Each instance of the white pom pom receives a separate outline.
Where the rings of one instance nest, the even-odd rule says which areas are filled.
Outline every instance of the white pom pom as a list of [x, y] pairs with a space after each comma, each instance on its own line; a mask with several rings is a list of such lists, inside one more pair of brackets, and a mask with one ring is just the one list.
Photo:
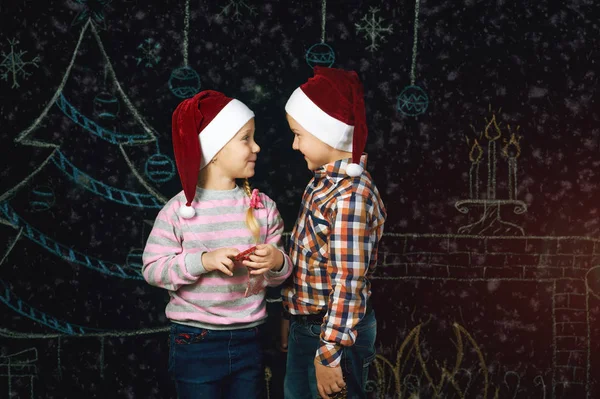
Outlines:
[[351, 163], [346, 167], [346, 173], [350, 176], [352, 177], [356, 177], [362, 174], [363, 170], [363, 169], [359, 164]]
[[193, 207], [191, 206], [183, 205], [185, 206], [180, 207], [178, 211], [179, 215], [183, 218], [185, 219], [189, 219], [195, 216], [195, 211]]

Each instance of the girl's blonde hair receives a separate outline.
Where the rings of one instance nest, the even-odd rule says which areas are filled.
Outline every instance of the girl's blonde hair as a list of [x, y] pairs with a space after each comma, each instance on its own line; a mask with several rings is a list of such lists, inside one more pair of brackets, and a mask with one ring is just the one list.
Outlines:
[[[260, 239], [260, 224], [254, 215], [254, 211], [252, 207], [249, 207], [246, 213], [246, 224], [248, 228], [252, 234], [254, 238], [256, 243], [258, 244]], [[252, 189], [248, 180], [249, 179], [243, 179], [243, 188], [248, 197], [252, 197]]]

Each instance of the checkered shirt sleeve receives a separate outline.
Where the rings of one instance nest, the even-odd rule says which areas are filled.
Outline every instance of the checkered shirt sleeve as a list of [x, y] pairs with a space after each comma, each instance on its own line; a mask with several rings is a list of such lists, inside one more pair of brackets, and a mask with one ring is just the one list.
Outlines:
[[378, 239], [372, 235], [369, 209], [372, 205], [368, 199], [358, 194], [354, 193], [337, 200], [331, 217], [332, 223], [328, 244], [329, 260], [327, 268], [327, 273], [329, 277], [329, 286], [328, 311], [324, 319], [326, 323], [322, 326], [321, 342], [316, 355], [321, 364], [332, 367], [338, 365], [341, 359], [341, 346], [352, 346], [356, 338], [356, 325], [365, 316], [367, 297], [366, 274], [370, 264], [373, 248]]

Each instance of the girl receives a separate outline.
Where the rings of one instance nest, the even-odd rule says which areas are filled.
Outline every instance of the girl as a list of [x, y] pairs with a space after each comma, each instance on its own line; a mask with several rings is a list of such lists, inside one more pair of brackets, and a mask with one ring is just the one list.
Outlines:
[[[143, 276], [149, 284], [168, 290], [170, 300], [166, 308], [166, 316], [171, 320], [169, 370], [174, 378], [179, 398], [256, 398], [260, 396], [262, 377], [262, 351], [260, 345], [260, 327], [266, 320], [265, 286], [278, 286], [291, 274], [291, 264], [280, 243], [283, 223], [275, 204], [269, 197], [251, 189], [247, 179], [253, 176], [259, 147], [254, 140], [254, 113], [241, 102], [209, 89], [183, 101], [172, 115], [172, 130], [175, 158], [183, 190], [169, 201], [158, 214], [143, 254]], [[256, 249], [248, 260], [238, 261], [236, 256], [255, 245]], [[236, 179], [244, 179], [242, 187], [236, 185]]]

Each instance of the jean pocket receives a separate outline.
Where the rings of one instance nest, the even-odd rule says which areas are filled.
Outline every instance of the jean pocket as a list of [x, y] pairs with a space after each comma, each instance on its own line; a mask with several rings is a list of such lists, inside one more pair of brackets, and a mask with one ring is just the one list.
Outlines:
[[376, 353], [373, 353], [373, 354], [365, 358], [363, 362], [362, 383], [363, 390], [365, 388], [368, 380], [369, 372], [370, 365], [372, 364], [376, 357]]
[[377, 321], [374, 319], [367, 324], [363, 324], [359, 323], [356, 328], [356, 331], [358, 336], [354, 345], [358, 348], [365, 349], [370, 349], [374, 348], [375, 343], [377, 335]]
[[171, 335], [173, 336], [172, 343], [174, 345], [186, 345], [198, 343], [205, 340], [210, 334], [210, 330], [188, 326], [182, 326], [178, 325], [172, 328]]
[[317, 324], [308, 324], [307, 326], [306, 324], [306, 329], [309, 335], [315, 337], [320, 337], [321, 331], [321, 325]]

